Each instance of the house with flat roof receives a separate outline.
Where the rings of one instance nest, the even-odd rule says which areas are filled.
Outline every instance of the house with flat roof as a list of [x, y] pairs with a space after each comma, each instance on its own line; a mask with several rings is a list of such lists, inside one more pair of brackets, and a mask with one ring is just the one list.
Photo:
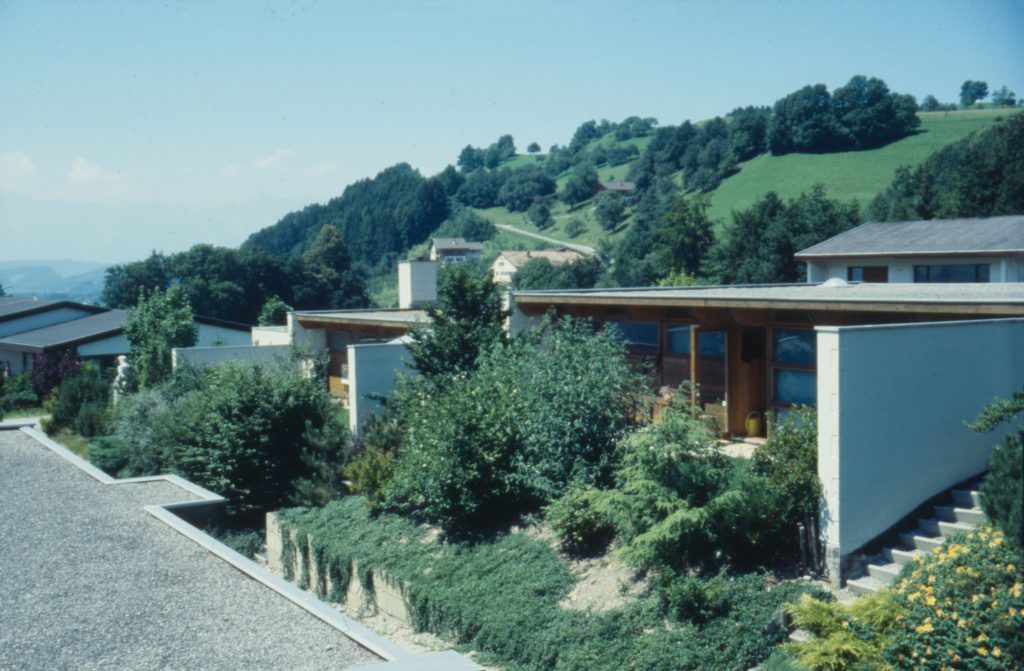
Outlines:
[[638, 370], [649, 377], [652, 388], [669, 391], [688, 381], [696, 390], [693, 402], [706, 415], [716, 418], [725, 437], [747, 436], [747, 418], [771, 412], [782, 416], [795, 405], [817, 405], [819, 475], [824, 490], [821, 527], [829, 573], [837, 583], [845, 579], [853, 555], [930, 497], [983, 472], [994, 441], [965, 427], [993, 397], [1012, 395], [1024, 382], [1024, 284], [871, 284], [832, 280], [818, 284], [513, 292], [515, 311], [509, 322], [521, 329], [550, 312], [592, 320], [597, 326], [616, 328]]
[[[72, 348], [83, 359], [99, 361], [102, 365], [112, 365], [118, 356], [128, 354], [129, 346], [123, 333], [128, 313], [124, 310], [102, 308], [64, 302], [37, 301], [47, 306], [30, 304], [31, 310], [23, 310], [19, 319], [11, 318], [13, 304], [7, 303], [7, 321], [0, 321], [0, 328], [6, 324], [9, 331], [17, 325], [18, 331], [0, 336], [0, 367], [10, 375], [31, 370], [36, 356], [48, 352]], [[236, 345], [248, 343], [250, 339], [249, 326], [203, 317], [196, 317], [198, 346]], [[0, 310], [6, 307], [0, 303]]]
[[889, 283], [983, 283], [1024, 282], [1024, 215], [1000, 217], [893, 222], [869, 222], [798, 252], [795, 258], [806, 263], [808, 282], [815, 283], [837, 278], [849, 281]]
[[545, 259], [554, 266], [560, 266], [576, 262], [584, 257], [580, 252], [563, 248], [561, 249], [554, 249], [530, 251], [502, 251], [494, 262], [491, 267], [494, 283], [499, 284], [511, 284], [513, 276], [529, 261], [536, 258], [541, 258]]
[[468, 242], [463, 238], [445, 238], [439, 237], [432, 239], [429, 252], [429, 261], [439, 261], [443, 263], [458, 262], [479, 258], [482, 253], [482, 242]]

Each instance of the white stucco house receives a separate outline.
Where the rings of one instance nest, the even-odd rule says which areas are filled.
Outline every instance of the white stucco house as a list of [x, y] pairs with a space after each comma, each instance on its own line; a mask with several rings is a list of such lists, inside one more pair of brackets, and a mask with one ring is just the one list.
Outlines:
[[554, 266], [561, 266], [581, 260], [584, 256], [580, 252], [566, 249], [550, 249], [548, 250], [524, 251], [502, 251], [491, 266], [493, 280], [497, 284], [510, 285], [513, 277], [528, 261], [537, 258], [545, 259]]
[[848, 281], [903, 283], [989, 283], [1024, 282], [1024, 215], [998, 217], [894, 222], [869, 222], [799, 252], [794, 257], [806, 263], [808, 282], [815, 283], [837, 278]]

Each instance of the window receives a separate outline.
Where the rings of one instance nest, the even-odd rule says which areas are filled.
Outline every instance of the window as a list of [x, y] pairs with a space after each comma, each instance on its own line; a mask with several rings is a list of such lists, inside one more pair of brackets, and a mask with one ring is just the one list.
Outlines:
[[849, 266], [847, 269], [847, 281], [853, 281], [871, 283], [884, 283], [888, 282], [888, 266]]
[[692, 326], [686, 324], [669, 323], [665, 324], [665, 338], [664, 355], [662, 359], [662, 384], [675, 387], [691, 379], [691, 350]]
[[643, 322], [609, 321], [605, 324], [614, 327], [624, 342], [632, 349], [657, 349], [659, 344], [658, 332], [659, 328], [658, 322]]
[[946, 264], [944, 265], [914, 265], [914, 283], [988, 283], [990, 274], [990, 264]]
[[790, 329], [780, 328], [772, 330], [772, 382], [773, 406], [785, 408], [795, 404], [812, 405], [816, 404], [816, 333], [809, 329]]
[[666, 327], [666, 352], [668, 353], [689, 356], [691, 351], [691, 326], [687, 325], [668, 324]]

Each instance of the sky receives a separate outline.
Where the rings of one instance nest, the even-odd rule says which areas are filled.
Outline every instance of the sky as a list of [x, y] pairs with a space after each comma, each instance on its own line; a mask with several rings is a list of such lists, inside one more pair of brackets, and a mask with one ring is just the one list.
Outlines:
[[0, 260], [58, 258], [118, 262], [142, 258], [152, 250], [175, 252], [200, 242], [234, 246], [293, 209], [340, 195], [346, 185], [404, 160], [429, 176], [453, 162], [466, 143], [483, 147], [510, 132], [521, 151], [531, 142], [566, 145], [580, 122], [654, 116], [664, 125], [708, 118], [750, 104], [767, 105], [808, 83], [840, 86], [856, 74], [880, 77], [895, 91], [955, 102], [964, 79], [985, 80], [991, 90], [1003, 85], [1024, 95], [1024, 0], [767, 1], [587, 2], [581, 0], [257, 1], [201, 2], [0, 0]]

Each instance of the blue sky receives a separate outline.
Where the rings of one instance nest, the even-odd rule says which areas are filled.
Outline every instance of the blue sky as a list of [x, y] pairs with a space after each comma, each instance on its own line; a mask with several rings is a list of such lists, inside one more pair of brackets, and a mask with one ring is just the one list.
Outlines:
[[[725, 113], [739, 105], [770, 103], [806, 83], [844, 84], [854, 73], [881, 77], [896, 91], [954, 101], [964, 79], [980, 79], [1024, 93], [1024, 1], [836, 2], [458, 2], [454, 0], [337, 2], [67, 2], [0, 0], [0, 260], [32, 256], [122, 260], [137, 258], [152, 249], [176, 251], [197, 242], [238, 245], [249, 232], [270, 224], [290, 209], [339, 195], [345, 185], [403, 160], [431, 175], [453, 161], [464, 144], [485, 145], [510, 132], [518, 145], [566, 143], [577, 125], [589, 119], [653, 116], [666, 125]], [[36, 252], [41, 235], [50, 246]]]

